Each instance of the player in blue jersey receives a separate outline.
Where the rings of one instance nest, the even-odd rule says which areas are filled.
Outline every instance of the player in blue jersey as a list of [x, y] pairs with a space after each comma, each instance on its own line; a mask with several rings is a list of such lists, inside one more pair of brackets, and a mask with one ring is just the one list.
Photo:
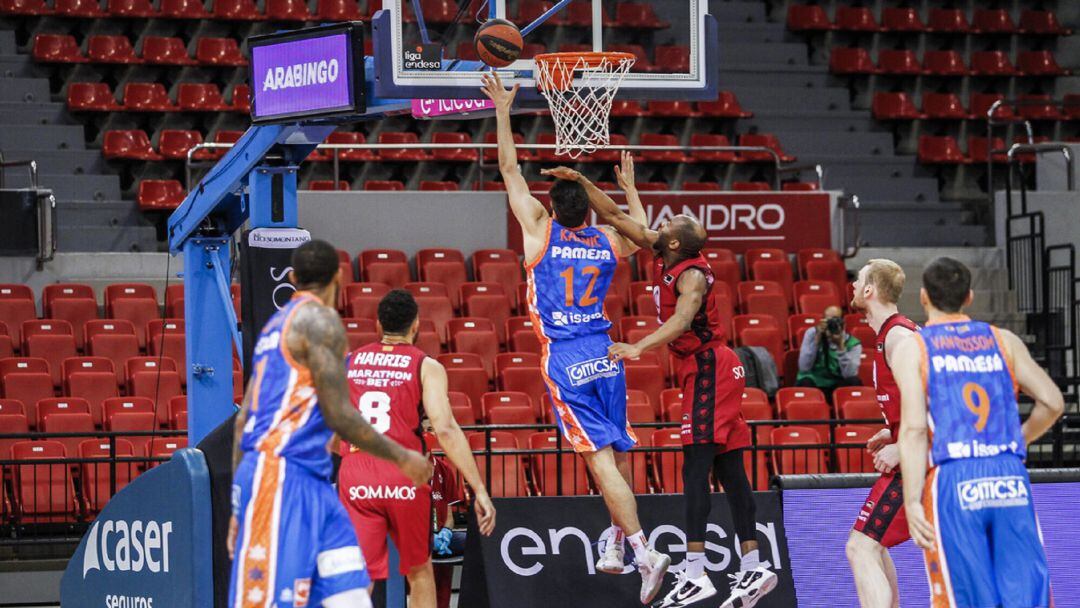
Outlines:
[[[901, 392], [902, 411], [899, 444], [905, 503], [911, 536], [924, 550], [933, 608], [1042, 608], [1052, 606], [1049, 572], [1031, 496], [1030, 484], [1024, 461], [1028, 445], [1049, 430], [1064, 410], [1063, 395], [1048, 375], [1035, 363], [1023, 342], [1012, 333], [962, 315], [972, 299], [970, 270], [951, 258], [937, 258], [925, 269], [920, 300], [929, 318], [923, 330], [904, 339], [895, 350], [893, 370]], [[1017, 401], [1018, 389], [1035, 400], [1028, 419], [1021, 425]]]
[[[500, 167], [511, 210], [521, 227], [528, 280], [528, 310], [542, 347], [541, 368], [561, 431], [576, 451], [581, 454], [609, 509], [614, 529], [596, 569], [618, 575], [624, 571], [623, 538], [630, 542], [642, 580], [640, 600], [647, 605], [658, 593], [671, 558], [650, 548], [638, 520], [636, 502], [630, 483], [631, 469], [627, 452], [637, 443], [627, 421], [624, 364], [608, 360], [610, 322], [604, 312], [604, 300], [611, 283], [619, 257], [629, 257], [638, 248], [609, 227], [596, 228], [588, 225], [590, 197], [608, 197], [582, 176], [561, 176], [550, 191], [554, 218], [532, 194], [519, 168], [509, 115], [519, 85], [507, 91], [496, 72], [484, 74], [484, 94], [495, 103]], [[624, 153], [622, 167], [615, 170], [633, 215], [642, 225], [647, 221], [634, 185], [632, 158]]]
[[344, 360], [347, 336], [333, 305], [337, 300], [340, 273], [336, 249], [324, 241], [309, 241], [293, 252], [290, 281], [298, 288], [292, 300], [266, 323], [255, 346], [252, 371], [242, 409], [235, 421], [233, 511], [227, 543], [233, 561], [229, 608], [370, 608], [369, 579], [351, 522], [330, 481], [332, 467], [328, 447], [333, 433], [369, 453], [397, 464], [417, 486], [424, 485], [431, 476], [431, 465], [421, 453], [403, 448], [375, 430], [350, 403]]

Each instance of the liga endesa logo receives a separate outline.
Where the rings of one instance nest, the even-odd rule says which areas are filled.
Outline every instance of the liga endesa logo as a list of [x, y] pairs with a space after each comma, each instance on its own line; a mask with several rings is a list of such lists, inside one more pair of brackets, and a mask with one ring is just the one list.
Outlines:
[[[571, 568], [584, 568], [590, 576], [596, 574], [595, 563], [603, 552], [611, 532], [610, 528], [606, 529], [595, 542], [580, 528], [569, 526], [536, 530], [525, 527], [515, 527], [505, 531], [499, 541], [500, 557], [508, 570], [519, 576], [527, 577], [538, 575], [547, 567], [555, 567], [564, 572], [569, 560]], [[707, 526], [705, 547], [707, 571], [721, 572], [738, 567], [737, 537], [715, 524], [711, 523]], [[674, 556], [686, 553], [686, 536], [677, 525], [665, 524], [654, 528], [649, 536], [649, 543], [658, 551]], [[757, 524], [758, 538], [766, 541], [759, 546], [763, 565], [777, 571], [783, 568], [777, 529], [774, 523], [761, 524]], [[671, 572], [677, 572], [686, 566], [685, 560], [672, 563]], [[637, 572], [633, 565], [626, 565], [622, 574]]]

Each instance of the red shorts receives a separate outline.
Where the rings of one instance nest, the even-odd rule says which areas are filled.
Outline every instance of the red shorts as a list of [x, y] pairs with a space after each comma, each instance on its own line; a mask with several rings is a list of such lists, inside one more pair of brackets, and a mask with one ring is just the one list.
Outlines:
[[717, 452], [722, 453], [747, 447], [751, 444], [749, 429], [741, 413], [742, 394], [745, 387], [745, 376], [741, 362], [733, 350], [725, 346], [716, 346], [692, 355], [676, 359], [677, 371], [683, 396], [681, 438], [684, 445], [711, 443], [717, 444]]
[[430, 560], [431, 552], [433, 512], [430, 485], [425, 485], [418, 488], [392, 465], [382, 463], [364, 455], [357, 458], [346, 456], [341, 465], [338, 484], [339, 496], [354, 526], [359, 543], [372, 580], [384, 580], [388, 578], [388, 556], [387, 535], [391, 537], [399, 555], [399, 570], [402, 575]]
[[901, 476], [898, 471], [887, 474], [883, 474], [874, 485], [855, 522], [854, 529], [887, 548], [901, 544], [910, 538], [904, 507]]

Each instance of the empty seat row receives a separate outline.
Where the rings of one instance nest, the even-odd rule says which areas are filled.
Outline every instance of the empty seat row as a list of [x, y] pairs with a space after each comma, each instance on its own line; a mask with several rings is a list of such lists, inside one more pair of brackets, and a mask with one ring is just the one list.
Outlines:
[[189, 56], [187, 48], [182, 39], [174, 37], [148, 36], [144, 38], [141, 55], [137, 53], [130, 39], [122, 35], [92, 35], [87, 38], [85, 55], [74, 36], [65, 34], [50, 34], [40, 33], [34, 37], [31, 54], [35, 61], [46, 63], [91, 63], [132, 65], [137, 64], [181, 66], [247, 66], [247, 60], [240, 50], [237, 40], [230, 38], [203, 37], [196, 40], [194, 57]]
[[924, 22], [917, 8], [905, 7], [886, 7], [882, 9], [880, 25], [872, 8], [857, 6], [837, 6], [834, 21], [830, 20], [823, 6], [792, 4], [788, 6], [787, 27], [794, 31], [823, 31], [836, 30], [854, 32], [894, 32], [964, 34], [1019, 34], [1059, 36], [1072, 34], [1070, 30], [1062, 26], [1053, 12], [1026, 9], [1021, 12], [1018, 26], [1007, 9], [975, 9], [971, 23], [963, 9], [934, 7], [929, 9], [928, 20]]
[[972, 93], [970, 101], [970, 110], [966, 108], [958, 95], [951, 93], [935, 93], [927, 92], [922, 94], [922, 111], [918, 109], [911, 95], [904, 92], [876, 92], [872, 104], [873, 116], [880, 120], [907, 120], [928, 119], [951, 120], [985, 120], [994, 103], [1001, 102], [994, 111], [995, 120], [1025, 119], [1030, 120], [1071, 120], [1080, 119], [1080, 94], [1066, 94], [1060, 102], [1047, 95], [1025, 95], [1018, 97], [1014, 104], [1005, 102], [1005, 95], [990, 93]]
[[971, 52], [970, 65], [965, 66], [961, 53], [951, 50], [926, 50], [921, 63], [915, 51], [899, 49], [882, 49], [878, 51], [878, 60], [876, 66], [868, 49], [853, 47], [838, 47], [831, 50], [829, 61], [830, 72], [840, 75], [868, 75], [875, 74], [909, 76], [925, 75], [932, 76], [971, 76], [1004, 77], [1018, 76], [1051, 77], [1067, 75], [1071, 72], [1059, 66], [1052, 51], [1020, 51], [1017, 56], [1017, 63], [1013, 65], [1008, 52], [997, 50]]
[[67, 98], [68, 108], [73, 111], [116, 112], [126, 111], [135, 112], [213, 112], [228, 111], [245, 113], [250, 112], [250, 89], [247, 85], [239, 84], [232, 87], [231, 101], [227, 103], [216, 83], [182, 83], [177, 86], [177, 100], [173, 103], [163, 83], [129, 82], [124, 85], [122, 103], [118, 103], [107, 83], [72, 83], [68, 85]]
[[[1008, 162], [1007, 147], [1003, 138], [996, 137], [989, 141], [986, 137], [969, 136], [967, 140], [967, 151], [962, 150], [960, 142], [955, 137], [947, 136], [921, 135], [918, 141], [918, 159], [920, 163], [931, 165], [962, 165], [988, 162], [992, 154], [993, 162], [1003, 164]], [[1015, 158], [1022, 163], [1035, 163], [1035, 156], [1033, 152], [1020, 152], [1015, 154]], [[1014, 144], [1028, 144], [1027, 136], [1015, 136]], [[1036, 137], [1034, 143], [1040, 143], [1047, 141], [1047, 137]]]

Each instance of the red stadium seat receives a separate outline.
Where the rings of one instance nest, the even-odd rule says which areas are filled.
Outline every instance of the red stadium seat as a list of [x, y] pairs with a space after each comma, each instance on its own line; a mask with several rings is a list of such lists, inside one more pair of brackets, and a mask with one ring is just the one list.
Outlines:
[[362, 14], [360, 8], [359, 3], [346, 0], [318, 0], [315, 19], [319, 21], [357, 21], [362, 20]]
[[[743, 134], [739, 136], [739, 146], [760, 147], [768, 148], [774, 151], [779, 157], [780, 162], [786, 163], [795, 162], [796, 157], [786, 154], [782, 148], [778, 139], [774, 134]], [[740, 158], [743, 162], [774, 162], [774, 157], [770, 153], [751, 151], [738, 153]]]
[[98, 0], [54, 0], [54, 11], [56, 15], [61, 17], [82, 18], [95, 18], [106, 17], [107, 13], [103, 11]]
[[[174, 453], [178, 450], [187, 447], [189, 440], [185, 437], [154, 437], [146, 447], [147, 451], [145, 455], [150, 458], [171, 458]], [[161, 463], [155, 461], [150, 464], [150, 468], [156, 466]]]
[[125, 382], [124, 365], [129, 358], [139, 355], [139, 347], [133, 324], [129, 321], [123, 320], [102, 320], [88, 322], [86, 326], [88, 354], [97, 357], [103, 357], [109, 359], [117, 373], [117, 382]]
[[224, 38], [202, 37], [197, 40], [196, 45], [195, 58], [199, 64], [210, 66], [247, 66], [247, 60], [240, 51], [237, 40], [232, 38]]
[[[498, 375], [498, 383], [502, 391], [513, 391], [525, 393], [538, 400], [548, 392], [539, 368], [513, 367], [502, 370]], [[537, 405], [541, 407], [541, 414], [545, 414], [542, 402], [538, 401]]]
[[143, 64], [142, 58], [138, 57], [131, 42], [125, 35], [95, 35], [89, 37], [87, 43], [87, 55], [91, 62], [96, 63], [119, 64]]
[[178, 87], [177, 101], [180, 110], [190, 112], [194, 111], [207, 112], [217, 112], [229, 110], [229, 105], [225, 103], [224, 99], [219, 88], [214, 83], [181, 83]]
[[[40, 400], [37, 404], [37, 418], [36, 425], [38, 429], [42, 429], [48, 432], [68, 432], [54, 428], [50, 429], [45, 426], [48, 419], [52, 416], [60, 414], [79, 414], [92, 415], [89, 403], [84, 399], [76, 397], [55, 397]], [[93, 428], [93, 419], [91, 415], [91, 432]], [[87, 429], [80, 428], [77, 432], [81, 432]], [[65, 441], [65, 446], [73, 445]]]
[[[678, 150], [646, 150], [642, 152], [642, 157], [645, 162], [672, 163], [685, 163], [690, 161], [690, 157], [683, 152]], [[645, 146], [657, 146], [676, 147], [680, 145], [679, 139], [673, 135], [656, 134], [646, 133], [641, 136], [640, 143]]]
[[837, 47], [832, 49], [830, 56], [829, 65], [831, 73], [839, 75], [855, 75], [874, 74], [878, 73], [878, 69], [873, 63], [868, 50], [863, 48], [851, 48]]
[[4, 398], [21, 401], [27, 409], [26, 416], [31, 425], [36, 425], [37, 415], [37, 403], [42, 400], [52, 398], [54, 394], [53, 384], [51, 376], [48, 372], [16, 372], [6, 374], [3, 379], [4, 391]]
[[927, 50], [924, 54], [923, 63], [924, 73], [928, 75], [939, 76], [962, 76], [967, 75], [969, 71], [965, 64], [961, 55], [958, 51], [952, 50]]
[[745, 346], [758, 346], [766, 349], [777, 364], [783, 361], [783, 337], [781, 331], [775, 327], [752, 327], [743, 330], [736, 335], [738, 345]]
[[[92, 417], [87, 411], [70, 412], [56, 411], [43, 418], [39, 428], [46, 433], [57, 434], [67, 434], [84, 433], [84, 436], [56, 437], [52, 439], [64, 445], [65, 451], [71, 453], [77, 453], [79, 444], [95, 431], [94, 424]], [[86, 405], [84, 401], [81, 405], [85, 409]], [[46, 402], [39, 403], [39, 408]]]
[[835, 24], [838, 29], [844, 31], [871, 32], [877, 32], [883, 30], [877, 23], [871, 8], [867, 7], [847, 6], [837, 6], [835, 14]]
[[176, 107], [170, 99], [163, 85], [159, 83], [135, 82], [129, 82], [124, 85], [123, 94], [123, 108], [130, 111], [165, 112], [175, 111]]
[[477, 355], [470, 353], [458, 353], [454, 354], [439, 355], [436, 359], [446, 367], [450, 390], [465, 393], [476, 408], [482, 403], [482, 396], [488, 389], [488, 375], [484, 368], [482, 359]]
[[348, 191], [352, 189], [348, 181], [342, 180], [338, 181], [336, 186], [334, 180], [311, 180], [308, 184], [307, 190], [318, 191]]
[[[419, 148], [408, 148], [404, 149], [378, 149], [377, 154], [382, 161], [399, 162], [426, 161], [431, 159], [431, 155], [426, 150]], [[378, 144], [413, 144], [417, 145], [421, 143], [417, 134], [410, 132], [381, 132], [378, 138]]]
[[[25, 414], [20, 412], [16, 413], [7, 412], [0, 410], [0, 428], [4, 429], [4, 434], [25, 434], [30, 432], [29, 425]], [[5, 459], [11, 458], [11, 448], [15, 444], [23, 439], [0, 439], [0, 458]], [[11, 400], [3, 400], [9, 402], [18, 403]]]
[[773, 190], [769, 182], [759, 181], [736, 181], [732, 183], [731, 191], [742, 192], [767, 192]]
[[160, 5], [161, 16], [167, 18], [199, 20], [210, 18], [210, 14], [205, 8], [203, 3], [199, 0], [161, 0]]
[[107, 83], [70, 83], [67, 88], [67, 106], [70, 111], [94, 111], [111, 112], [120, 110], [121, 106], [116, 101], [112, 91]]
[[976, 76], [1013, 76], [1018, 74], [1018, 72], [1010, 60], [1008, 54], [1002, 51], [977, 51], [972, 53], [971, 58], [971, 73]]
[[63, 444], [54, 440], [19, 441], [11, 447], [13, 460], [24, 462], [13, 467], [14, 504], [18, 520], [23, 523], [65, 522], [74, 521], [77, 509], [75, 492], [69, 466], [62, 464], [32, 464], [36, 460], [54, 460], [68, 457]]
[[273, 21], [295, 21], [302, 22], [307, 21], [313, 16], [309, 14], [306, 1], [302, 0], [267, 0], [266, 5], [266, 18]]
[[820, 403], [826, 403], [825, 394], [819, 389], [811, 387], [786, 387], [778, 390], [776, 396], [776, 400], [777, 410], [782, 417], [787, 417], [786, 412], [789, 405], [796, 402], [805, 401]]
[[[873, 387], [867, 386], [862, 386], [858, 387], [837, 387], [834, 391], [832, 396], [835, 408], [842, 418], [857, 418], [856, 416], [852, 416], [847, 412], [846, 408], [856, 407], [855, 404], [862, 403], [868, 410], [873, 413], [867, 417], [874, 418], [881, 418], [881, 413], [876, 400], [876, 391]], [[875, 410], [869, 410], [870, 405], [877, 409]]]
[[918, 146], [918, 161], [923, 164], [939, 164], [948, 165], [969, 164], [971, 160], [960, 149], [956, 139], [950, 136], [940, 136], [920, 135]]
[[823, 6], [817, 5], [789, 4], [787, 15], [787, 26], [789, 30], [797, 32], [815, 32], [836, 29], [830, 21]]
[[403, 182], [396, 180], [368, 180], [364, 182], [364, 190], [369, 191], [405, 191], [405, 185]]
[[403, 251], [388, 249], [372, 249], [361, 252], [358, 257], [358, 264], [362, 281], [383, 283], [393, 288], [401, 287], [411, 280], [411, 276], [407, 259]]
[[904, 7], [884, 7], [882, 14], [882, 26], [885, 31], [900, 32], [907, 32], [916, 33], [926, 31], [927, 27], [922, 21], [916, 8]]
[[921, 65], [914, 51], [910, 50], [892, 49], [881, 49], [878, 53], [878, 68], [880, 73], [890, 75], [908, 75], [912, 76], [920, 74], [923, 70]]
[[620, 52], [633, 54], [636, 58], [636, 63], [631, 67], [631, 71], [638, 72], [649, 72], [655, 70], [655, 66], [649, 58], [645, 48], [639, 44], [613, 44], [609, 46], [611, 52]]
[[716, 118], [749, 118], [753, 116], [753, 112], [746, 110], [742, 108], [735, 94], [729, 91], [721, 91], [716, 101], [702, 101], [697, 104], [698, 111], [701, 115]]
[[952, 93], [939, 93], [925, 92], [922, 96], [923, 109], [927, 118], [934, 119], [940, 119], [963, 120], [973, 118], [965, 108], [957, 95]]
[[505, 330], [505, 324], [512, 314], [512, 304], [502, 285], [495, 283], [474, 283], [465, 283], [460, 287], [462, 309], [464, 314], [471, 317], [480, 317], [490, 319], [494, 324], [500, 343], [505, 343], [506, 339]]
[[[43, 294], [43, 307], [46, 317], [64, 321], [71, 325], [77, 349], [83, 349], [85, 342], [85, 334], [83, 329], [86, 322], [96, 319], [98, 315], [98, 306], [92, 289], [87, 286], [79, 286], [68, 284], [56, 284], [48, 286]], [[55, 297], [50, 298], [50, 293], [57, 293]], [[55, 288], [51, 292], [48, 288]], [[64, 290], [71, 290], [65, 294]]]
[[1072, 72], [1061, 67], [1057, 62], [1052, 51], [1043, 50], [1041, 51], [1023, 51], [1018, 54], [1017, 66], [1020, 72], [1027, 76], [1035, 76], [1052, 77], [1068, 75]]
[[1063, 120], [1065, 116], [1050, 95], [1023, 95], [1018, 99], [1017, 108], [1020, 117], [1029, 120], [1045, 120], [1054, 121]]
[[[175, 37], [148, 36], [143, 39], [142, 58], [147, 64], [180, 66], [197, 65], [197, 61], [188, 55], [186, 47], [182, 39]], [[148, 1], [143, 0], [147, 6], [151, 6]]]
[[808, 329], [817, 325], [820, 319], [820, 315], [800, 313], [789, 317], [787, 323], [788, 335], [787, 340], [792, 349], [799, 350], [803, 336]]
[[506, 322], [507, 345], [511, 351], [533, 353], [538, 354], [542, 351], [539, 339], [533, 327], [532, 321], [526, 317], [510, 317]]
[[185, 324], [184, 319], [154, 319], [147, 323], [147, 332], [148, 336], [147, 351], [149, 355], [155, 357], [164, 355], [176, 362], [177, 370], [181, 375], [182, 382], [186, 383], [185, 379], [187, 366], [186, 359]]
[[795, 474], [811, 474], [828, 473], [828, 468], [825, 450], [820, 448], [804, 447], [826, 443], [814, 429], [800, 426], [787, 426], [773, 429], [770, 438], [771, 444], [779, 447], [773, 450], [773, 460], [777, 473], [786, 475]]
[[866, 442], [877, 432], [875, 428], [857, 425], [843, 425], [836, 427], [835, 433], [837, 465], [837, 473], [875, 473], [873, 455], [866, 450]]
[[[833, 306], [843, 307], [842, 297], [835, 284], [829, 281], [821, 281], [808, 280], [795, 283], [794, 294], [799, 312], [814, 314], [823, 313], [824, 307]], [[806, 296], [822, 296], [818, 299], [804, 302], [800, 299]], [[807, 304], [812, 301], [816, 304], [811, 310]]]
[[961, 34], [971, 32], [971, 27], [968, 21], [964, 10], [952, 8], [930, 8], [928, 23], [928, 31], [935, 33], [942, 33]]
[[494, 324], [491, 319], [480, 317], [454, 318], [449, 320], [447, 324], [450, 348], [453, 353], [472, 353], [480, 356], [483, 361], [485, 370], [490, 378], [494, 379], [494, 360], [499, 350], [499, 341]]
[[[570, 445], [560, 437], [557, 431], [533, 432], [529, 437], [528, 444], [529, 448], [535, 450], [555, 450], [561, 442], [563, 453], [539, 453], [530, 455], [530, 465], [539, 493], [545, 496], [568, 495], [585, 495], [590, 493], [587, 470], [583, 462], [573, 454]], [[560, 461], [561, 459], [561, 480], [559, 475]]]
[[[736, 162], [737, 159], [735, 151], [713, 150], [698, 150], [696, 149], [691, 151], [691, 155], [694, 160], [701, 162], [726, 163]], [[706, 147], [730, 147], [731, 143], [726, 135], [703, 134], [696, 133], [691, 135], [690, 144], [693, 148]]]
[[0, 5], [0, 13], [8, 15], [41, 16], [50, 14], [54, 11], [42, 0], [4, 0]]
[[144, 413], [155, 414], [155, 402], [149, 398], [143, 397], [116, 397], [105, 400], [102, 405], [103, 409], [103, 414], [106, 428], [110, 427], [110, 421], [113, 416], [123, 413]]
[[113, 494], [113, 487], [117, 492], [124, 488], [138, 473], [135, 463], [111, 463], [106, 460], [113, 458], [135, 457], [134, 448], [130, 441], [120, 438], [95, 438], [81, 441], [78, 445], [77, 454], [80, 459], [100, 459], [102, 462], [85, 462], [79, 465], [82, 495], [87, 513], [94, 514], [100, 512]]
[[681, 451], [682, 441], [679, 429], [660, 429], [652, 434], [651, 445], [656, 448], [670, 448], [679, 447], [680, 451], [668, 451], [658, 452], [653, 455], [653, 473], [659, 484], [660, 493], [670, 494], [681, 493], [683, 489], [682, 470], [684, 457]]
[[419, 185], [419, 191], [437, 191], [446, 192], [459, 191], [459, 187], [456, 181], [436, 181], [422, 180]]
[[517, 254], [510, 250], [504, 249], [482, 249], [474, 252], [472, 260], [474, 277], [477, 281], [501, 284], [505, 293], [510, 300], [512, 306], [517, 306], [517, 285], [522, 282], [522, 267]]
[[102, 148], [103, 156], [108, 159], [140, 160], [147, 161], [161, 161], [163, 157], [154, 150], [146, 133], [141, 130], [109, 130], [104, 133]]
[[[996, 102], [1000, 101], [1004, 102], [1005, 96], [1000, 94], [992, 93], [972, 93], [970, 99], [969, 107], [972, 114], [980, 120], [985, 120], [991, 108]], [[997, 120], [1011, 120], [1016, 118], [1015, 112], [1012, 106], [1007, 103], [1001, 103], [994, 111], [994, 118]]]
[[782, 191], [787, 192], [812, 192], [821, 190], [820, 184], [813, 182], [786, 181], [782, 183]]
[[528, 352], [507, 352], [505, 353], [499, 353], [495, 358], [495, 370], [497, 375], [501, 375], [504, 370], [512, 368], [520, 368], [531, 369], [535, 371], [539, 370], [541, 359], [539, 355]]
[[489, 481], [486, 486], [493, 497], [518, 497], [527, 495], [522, 457], [518, 455], [497, 454], [499, 451], [520, 449], [516, 439], [511, 433], [498, 431], [472, 433], [469, 437], [470, 447], [475, 451], [483, 452], [474, 456], [482, 477]]
[[157, 425], [163, 427], [169, 425], [167, 403], [171, 398], [183, 394], [179, 374], [175, 371], [163, 371], [140, 371], [132, 374], [130, 390], [132, 396], [146, 397], [154, 400], [157, 404]]
[[418, 251], [416, 256], [418, 276], [421, 281], [430, 281], [444, 284], [455, 308], [460, 308], [460, 288], [467, 280], [463, 254], [459, 250], [451, 249], [428, 248]]
[[108, 5], [108, 11], [112, 17], [148, 18], [157, 17], [157, 12], [149, 0], [109, 0]]
[[993, 138], [992, 142], [985, 137], [973, 136], [968, 136], [967, 145], [968, 154], [975, 163], [985, 163], [989, 161], [991, 154], [991, 150], [999, 151], [993, 153], [993, 162], [997, 164], [1004, 164], [1008, 162], [1005, 143], [1003, 138], [997, 137]]
[[1071, 30], [1064, 27], [1058, 20], [1054, 12], [1025, 9], [1021, 13], [1019, 23], [1019, 28], [1022, 33], [1028, 34], [1058, 36], [1067, 36], [1072, 34]]
[[345, 328], [348, 342], [348, 348], [350, 352], [360, 347], [378, 340], [379, 336], [374, 319], [344, 318], [342, 322]]
[[152, 286], [144, 284], [132, 283], [121, 283], [107, 286], [105, 290], [105, 315], [110, 318], [127, 320], [132, 323], [141, 348], [145, 348], [146, 340], [145, 329], [148, 322], [153, 319], [160, 318], [160, 312], [156, 292]]
[[[479, 157], [479, 153], [476, 149], [458, 148], [436, 148], [432, 150], [432, 156], [434, 160], [445, 162], [476, 162]], [[436, 144], [472, 144], [472, 138], [468, 133], [448, 132], [437, 132], [432, 135], [431, 143]]]
[[775, 321], [775, 326], [779, 328], [784, 326], [789, 313], [789, 308], [788, 301], [783, 295], [763, 294], [752, 294], [747, 297], [743, 308], [745, 313], [755, 315], [767, 315], [772, 317]]
[[613, 21], [606, 21], [605, 25], [613, 27], [622, 27], [636, 29], [654, 29], [661, 30], [670, 27], [669, 23], [661, 20], [656, 14], [651, 4], [643, 2], [621, 2], [616, 4], [615, 17]]
[[72, 328], [67, 321], [49, 319], [25, 321], [23, 327], [23, 340], [22, 351], [26, 356], [42, 358], [48, 362], [55, 387], [59, 387], [62, 381], [61, 364], [63, 360], [76, 355], [76, 346]]
[[35, 62], [44, 63], [85, 63], [89, 61], [82, 53], [74, 36], [57, 34], [37, 34], [34, 38], [32, 52], [32, 56]]
[[973, 19], [973, 33], [990, 34], [1009, 34], [1016, 33], [1018, 29], [1007, 10], [1003, 9], [975, 9]]
[[259, 13], [254, 0], [214, 0], [214, 7], [213, 12], [215, 18], [223, 20], [261, 20], [265, 17]]
[[167, 180], [147, 179], [139, 182], [137, 198], [139, 208], [146, 211], [165, 210], [173, 210], [180, 206], [187, 194], [178, 180], [165, 179]]
[[[809, 401], [794, 401], [786, 406], [781, 418], [794, 421], [804, 421], [800, 423], [817, 431], [822, 438], [829, 437], [830, 428], [826, 422], [831, 418], [829, 405], [823, 402]], [[822, 424], [813, 424], [812, 421], [822, 421]]]
[[[107, 418], [106, 430], [116, 433], [132, 432], [137, 433], [144, 433], [155, 430], [155, 419], [154, 414], [146, 412], [118, 412]], [[152, 438], [148, 433], [138, 435], [129, 435], [122, 437], [131, 443], [137, 455], [146, 455], [146, 449]]]
[[[668, 72], [682, 74], [687, 74], [691, 72], [690, 59], [690, 50], [688, 46], [682, 45], [664, 45], [662, 44], [655, 47], [655, 62], [657, 66], [663, 66], [663, 71]], [[668, 116], [677, 116], [681, 114], [668, 114]], [[651, 108], [653, 102], [649, 102]]]
[[230, 110], [241, 113], [250, 113], [251, 109], [251, 93], [250, 86], [246, 84], [237, 84], [233, 86], [230, 99]]
[[[159, 138], [159, 149], [161, 154], [164, 158], [176, 160], [186, 160], [189, 150], [203, 142], [202, 135], [198, 131], [190, 130], [180, 130], [166, 129], [161, 131]], [[197, 153], [194, 158], [199, 158]]]
[[383, 283], [356, 282], [345, 286], [345, 298], [347, 303], [348, 313], [350, 317], [366, 319], [375, 319], [377, 315], [377, 307], [382, 298], [390, 291], [390, 287]]
[[872, 111], [875, 120], [913, 120], [926, 117], [916, 107], [910, 95], [905, 92], [876, 92], [873, 98]]

